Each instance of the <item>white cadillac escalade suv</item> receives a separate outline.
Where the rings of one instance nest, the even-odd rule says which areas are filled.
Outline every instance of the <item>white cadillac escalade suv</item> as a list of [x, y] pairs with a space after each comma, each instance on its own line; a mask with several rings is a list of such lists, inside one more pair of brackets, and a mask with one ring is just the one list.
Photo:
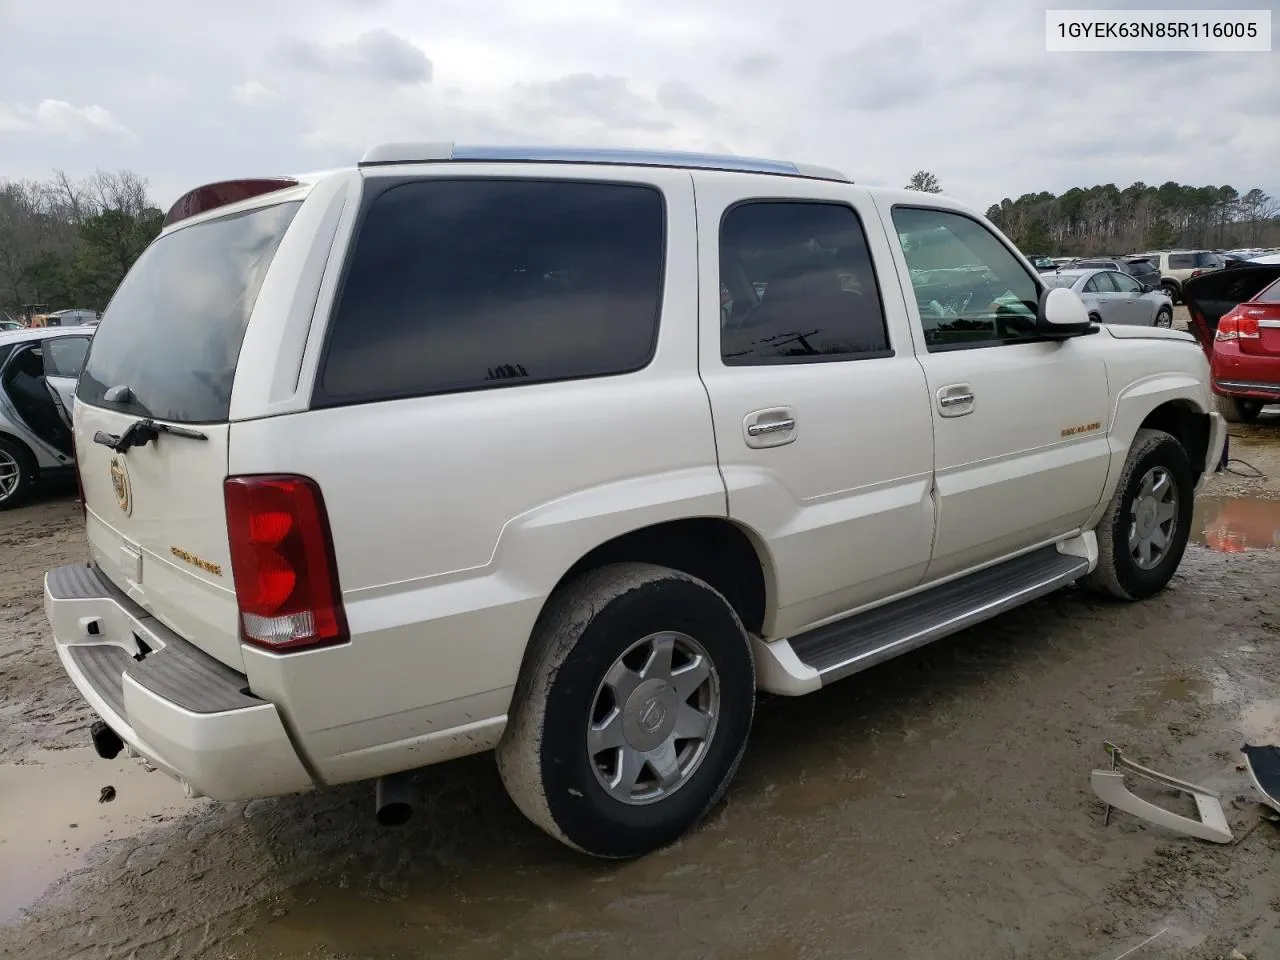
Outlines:
[[103, 756], [129, 750], [201, 794], [230, 801], [376, 778], [384, 822], [407, 816], [405, 771], [493, 748], [509, 794], [532, 821], [572, 847], [600, 857], [634, 857], [674, 840], [718, 802], [745, 751], [757, 691], [800, 696], [1073, 582], [1130, 601], [1165, 587], [1185, 552], [1196, 491], [1224, 449], [1204, 355], [1191, 336], [1173, 330], [1092, 325], [1075, 293], [1046, 289], [1029, 263], [984, 219], [943, 196], [861, 188], [833, 170], [706, 155], [392, 144], [372, 149], [357, 167], [313, 176], [208, 184], [181, 198], [106, 310], [79, 382], [73, 418], [91, 561], [47, 573], [44, 600], [61, 664], [101, 719], [92, 732]]

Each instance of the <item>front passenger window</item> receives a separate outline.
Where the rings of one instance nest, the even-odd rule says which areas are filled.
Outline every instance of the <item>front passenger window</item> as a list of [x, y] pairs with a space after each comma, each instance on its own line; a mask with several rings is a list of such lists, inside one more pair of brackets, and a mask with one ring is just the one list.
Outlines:
[[1129, 276], [1121, 273], [1111, 274], [1112, 281], [1120, 293], [1133, 295], [1143, 293], [1142, 285]]
[[963, 214], [939, 209], [897, 206], [892, 216], [909, 271], [924, 331], [926, 345], [930, 352], [1004, 344], [1035, 337], [1040, 285], [1004, 243], [986, 226]]

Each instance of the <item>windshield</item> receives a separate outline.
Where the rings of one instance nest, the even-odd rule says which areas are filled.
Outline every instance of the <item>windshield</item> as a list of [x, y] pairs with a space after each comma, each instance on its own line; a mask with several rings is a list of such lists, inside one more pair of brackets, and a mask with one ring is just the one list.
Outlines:
[[[265, 273], [301, 202], [273, 205], [196, 224], [161, 237], [144, 252], [115, 293], [98, 327], [77, 391], [77, 399], [86, 403], [173, 422], [222, 422], [228, 418], [231, 390], [244, 333]], [[104, 393], [116, 386], [129, 388], [123, 401], [106, 402]]]

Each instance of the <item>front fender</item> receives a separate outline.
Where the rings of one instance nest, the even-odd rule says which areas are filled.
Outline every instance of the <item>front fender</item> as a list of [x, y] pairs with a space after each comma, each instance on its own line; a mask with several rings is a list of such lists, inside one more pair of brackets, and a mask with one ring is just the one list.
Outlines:
[[1200, 378], [1189, 372], [1170, 371], [1144, 377], [1119, 390], [1114, 398], [1108, 442], [1110, 459], [1103, 495], [1094, 514], [1086, 524], [1086, 529], [1096, 526], [1113, 497], [1130, 450], [1138, 431], [1154, 411], [1167, 404], [1177, 404], [1190, 412], [1211, 417], [1208, 455], [1202, 469], [1210, 473], [1220, 456], [1225, 432], [1214, 410], [1206, 378]]

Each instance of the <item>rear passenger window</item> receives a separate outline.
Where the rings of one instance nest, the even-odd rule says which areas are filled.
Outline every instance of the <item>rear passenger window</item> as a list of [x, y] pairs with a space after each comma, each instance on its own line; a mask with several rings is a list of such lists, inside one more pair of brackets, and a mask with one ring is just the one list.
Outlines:
[[90, 342], [88, 337], [60, 337], [47, 342], [44, 346], [44, 366], [46, 375], [73, 379], [79, 376]]
[[1170, 254], [1168, 257], [1168, 266], [1170, 270], [1181, 269], [1190, 269], [1195, 267], [1195, 256], [1192, 254]]
[[647, 366], [655, 347], [663, 278], [665, 211], [662, 195], [652, 187], [595, 182], [467, 179], [418, 181], [391, 187], [373, 200], [364, 217], [334, 314], [316, 394], [320, 406], [625, 373]]
[[725, 214], [720, 231], [721, 311], [721, 355], [726, 366], [852, 360], [891, 356], [880, 293], [862, 225], [854, 209], [841, 204], [816, 202], [756, 201], [736, 205]]

